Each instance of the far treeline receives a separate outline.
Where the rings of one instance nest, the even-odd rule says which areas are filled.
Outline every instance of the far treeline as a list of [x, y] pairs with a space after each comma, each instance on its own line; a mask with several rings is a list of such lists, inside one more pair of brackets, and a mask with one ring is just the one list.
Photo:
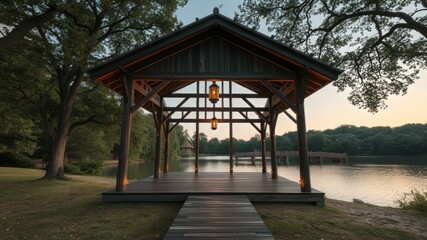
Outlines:
[[[406, 155], [427, 154], [427, 124], [407, 124], [402, 126], [393, 128], [389, 127], [359, 127], [351, 125], [343, 125], [336, 128], [322, 131], [317, 131], [311, 130], [307, 132], [307, 139], [309, 151], [342, 152], [352, 155]], [[209, 140], [205, 134], [201, 132], [200, 137], [200, 154], [228, 154], [229, 139], [220, 140], [213, 138]], [[289, 132], [280, 136], [276, 136], [277, 148], [278, 151], [298, 151], [297, 136], [297, 132]], [[261, 137], [257, 135], [247, 141], [240, 139], [233, 139], [233, 148], [234, 152], [250, 152], [260, 150], [261, 142]], [[270, 148], [270, 142], [268, 137], [266, 143], [266, 148], [268, 152]]]

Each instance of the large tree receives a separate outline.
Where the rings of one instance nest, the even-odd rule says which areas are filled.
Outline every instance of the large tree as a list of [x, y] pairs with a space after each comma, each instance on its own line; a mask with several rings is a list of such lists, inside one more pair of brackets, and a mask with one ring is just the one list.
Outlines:
[[239, 7], [240, 12], [236, 14], [236, 18], [245, 24], [257, 27], [264, 21], [276, 39], [320, 59], [346, 70], [334, 84], [341, 91], [348, 89], [352, 90], [348, 98], [352, 104], [376, 113], [380, 108], [386, 108], [385, 100], [391, 95], [405, 94], [409, 85], [419, 78], [419, 71], [427, 68], [427, 0], [407, 1], [377, 0], [246, 0]]
[[[25, 35], [30, 45], [35, 48], [42, 48], [45, 54], [49, 69], [46, 70], [57, 85], [59, 100], [58, 113], [51, 151], [46, 172], [45, 178], [63, 178], [64, 156], [70, 129], [93, 120], [93, 115], [75, 122], [71, 121], [74, 102], [79, 94], [81, 85], [87, 86], [85, 75], [87, 68], [105, 59], [106, 56], [119, 54], [151, 39], [174, 29], [178, 23], [174, 13], [178, 6], [185, 4], [187, 0], [158, 0], [148, 1], [126, 0], [88, 0], [84, 1], [53, 1], [58, 5], [62, 5], [61, 11], [57, 12], [42, 24], [38, 25]], [[2, 1], [0, 4], [2, 11], [0, 22], [10, 27], [20, 26], [25, 19], [31, 19], [50, 11], [52, 1], [42, 0], [37, 0], [30, 3], [11, 1]]]

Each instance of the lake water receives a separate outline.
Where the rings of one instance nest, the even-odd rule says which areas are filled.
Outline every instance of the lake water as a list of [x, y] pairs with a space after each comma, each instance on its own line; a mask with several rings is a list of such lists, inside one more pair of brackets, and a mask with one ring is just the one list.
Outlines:
[[[383, 156], [381, 157], [350, 157], [347, 164], [334, 164], [331, 162], [327, 162], [323, 165], [311, 165], [310, 170], [312, 187], [324, 192], [328, 198], [350, 201], [355, 197], [369, 203], [382, 206], [396, 206], [395, 200], [401, 196], [403, 192], [409, 192], [412, 188], [421, 189], [427, 189], [427, 156]], [[229, 168], [228, 156], [200, 156], [199, 172], [228, 172]], [[129, 179], [140, 179], [152, 175], [154, 167], [152, 162], [134, 162], [129, 165], [129, 170], [128, 175]], [[290, 179], [294, 181], [298, 182], [299, 178], [299, 171], [296, 159], [290, 159], [290, 166], [279, 165], [278, 171], [280, 176]], [[178, 160], [172, 160], [170, 164], [170, 171], [175, 172], [189, 172], [194, 171], [194, 158], [185, 158]], [[259, 160], [254, 167], [250, 162], [242, 162], [234, 166], [234, 172], [261, 172], [261, 167]], [[114, 177], [116, 173], [116, 166], [107, 166], [104, 170], [104, 175]]]

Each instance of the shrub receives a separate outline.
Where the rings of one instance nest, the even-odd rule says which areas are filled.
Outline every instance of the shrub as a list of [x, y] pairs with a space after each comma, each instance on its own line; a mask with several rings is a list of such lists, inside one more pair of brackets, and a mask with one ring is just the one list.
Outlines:
[[407, 193], [403, 193], [403, 194], [401, 198], [397, 200], [397, 202], [400, 208], [408, 210], [414, 210], [418, 211], [425, 212], [427, 213], [427, 191], [412, 189], [411, 191]]
[[64, 168], [64, 172], [66, 173], [80, 175], [99, 175], [101, 172], [103, 166], [103, 162], [101, 161], [87, 160], [83, 160], [81, 161], [69, 162], [65, 163]]
[[6, 153], [0, 153], [0, 166], [11, 167], [33, 168], [35, 167], [35, 162], [30, 159], [27, 157], [21, 154], [19, 154], [8, 152], [4, 152]]
[[64, 165], [64, 172], [68, 174], [79, 175], [84, 175], [84, 174], [80, 169], [80, 168], [76, 163], [72, 162], [66, 162]]

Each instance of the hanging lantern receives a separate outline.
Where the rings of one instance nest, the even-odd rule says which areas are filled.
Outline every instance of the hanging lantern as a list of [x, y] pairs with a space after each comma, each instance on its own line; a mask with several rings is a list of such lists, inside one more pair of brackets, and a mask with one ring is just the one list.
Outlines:
[[214, 104], [218, 102], [219, 100], [219, 87], [215, 82], [214, 80], [212, 84], [209, 88], [209, 98], [210, 102]]
[[218, 125], [218, 121], [215, 116], [211, 119], [211, 128], [212, 130], [216, 130]]

